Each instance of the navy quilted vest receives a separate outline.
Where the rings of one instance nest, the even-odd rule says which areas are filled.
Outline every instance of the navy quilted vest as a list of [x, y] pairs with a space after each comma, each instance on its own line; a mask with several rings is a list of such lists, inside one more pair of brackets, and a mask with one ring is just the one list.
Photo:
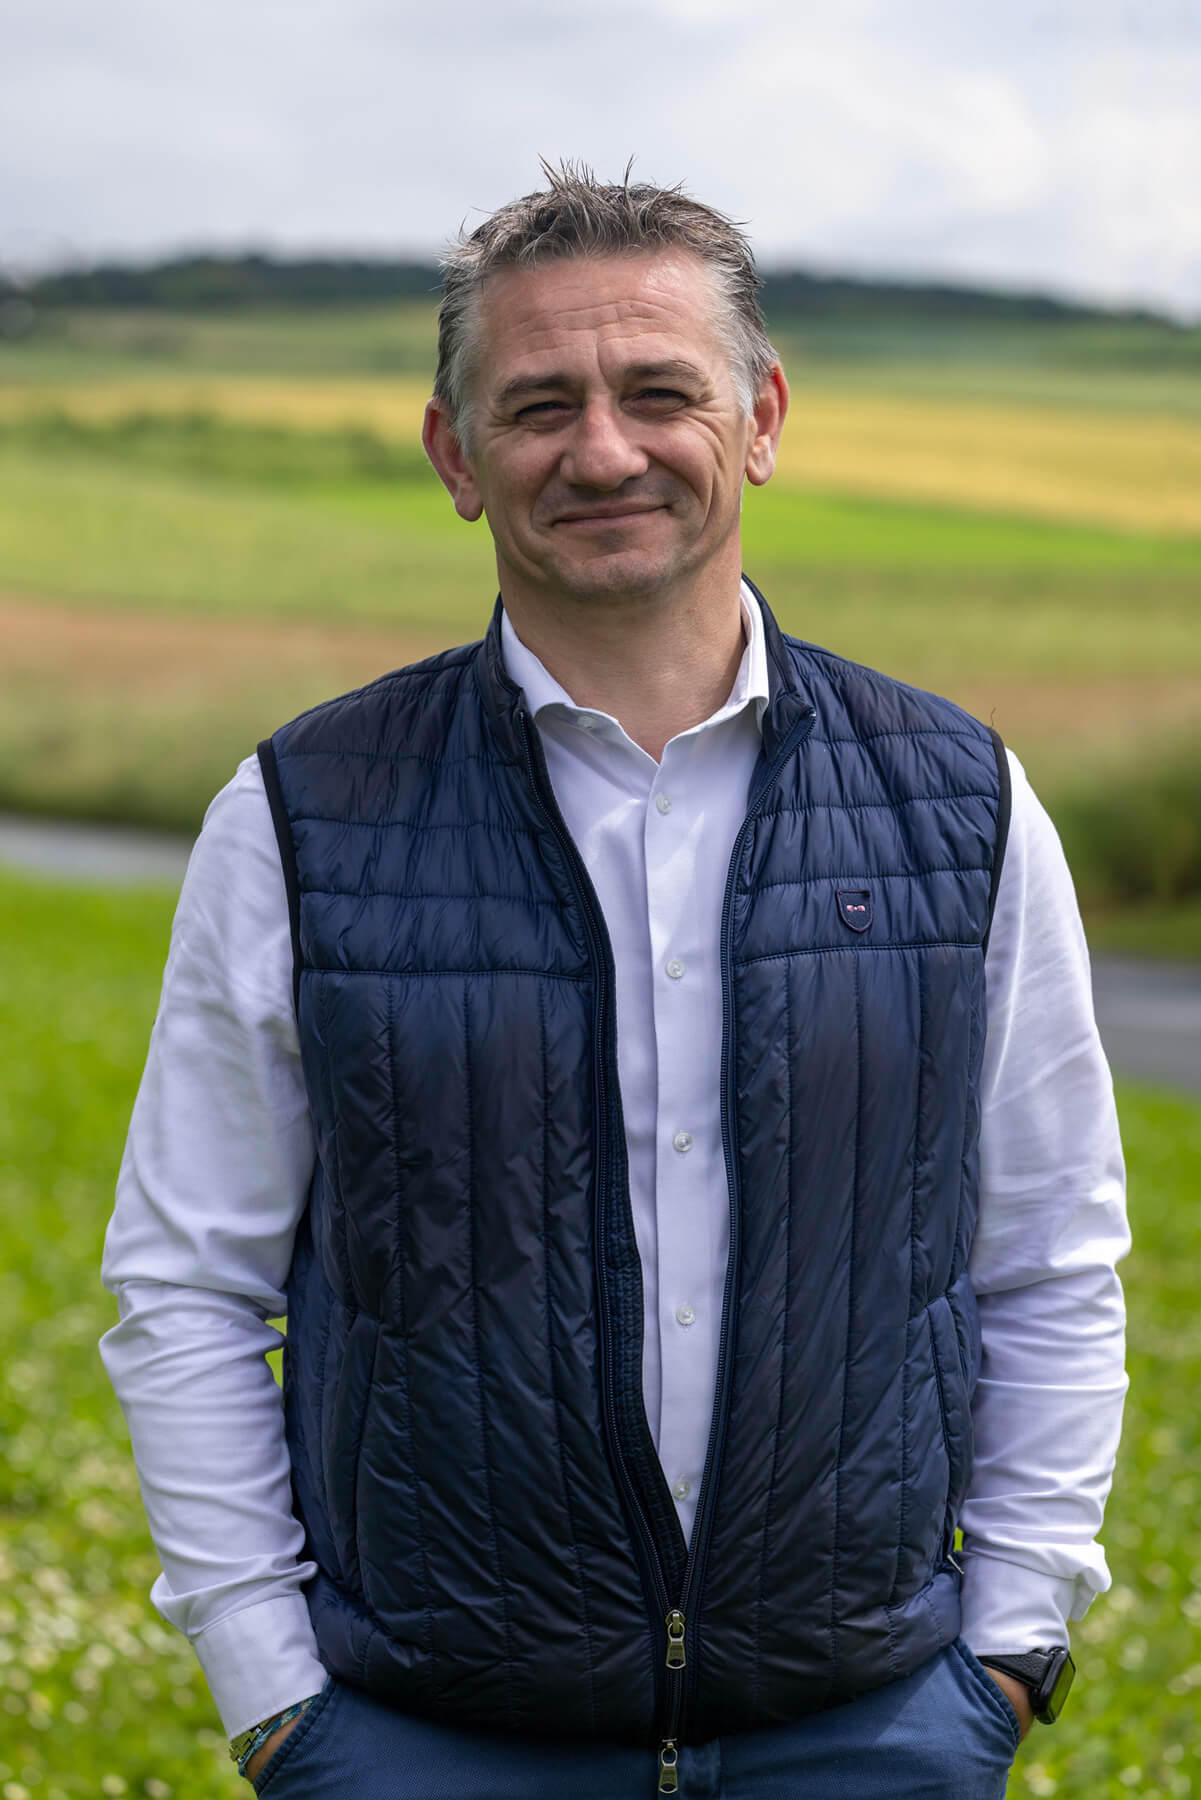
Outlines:
[[731, 1200], [731, 1246], [718, 1393], [700, 1508], [688, 1554], [641, 1405], [641, 1276], [628, 1197], [616, 1055], [611, 951], [593, 891], [554, 803], [533, 722], [501, 666], [498, 632], [315, 709], [261, 748], [293, 910], [300, 1038], [317, 1143], [317, 1169], [290, 1276], [285, 1388], [296, 1506], [320, 1571], [308, 1597], [322, 1657], [334, 1673], [405, 1709], [463, 1727], [644, 1742], [694, 1739], [787, 1721], [910, 1672], [958, 1633], [958, 1576], [948, 1556], [971, 1465], [970, 1403], [979, 1359], [978, 1317], [965, 1269], [975, 1221], [985, 943], [1005, 832], [1004, 754], [988, 730], [949, 704], [781, 635], [764, 608], [773, 684], [761, 760], [729, 871], [722, 946], [725, 1011], [723, 1122]]

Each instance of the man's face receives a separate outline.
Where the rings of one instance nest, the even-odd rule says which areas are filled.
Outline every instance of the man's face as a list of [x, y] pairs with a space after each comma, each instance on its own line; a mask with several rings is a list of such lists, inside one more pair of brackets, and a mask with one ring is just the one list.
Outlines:
[[727, 350], [717, 330], [710, 272], [689, 253], [560, 260], [532, 270], [506, 270], [490, 279], [482, 296], [469, 452], [461, 451], [435, 402], [426, 426], [426, 446], [464, 518], [485, 513], [496, 544], [501, 588], [508, 604], [521, 596], [588, 601], [683, 590], [715, 568], [738, 570], [740, 498], [743, 478], [768, 479], [787, 389], [772, 377], [767, 406], [748, 418], [737, 396]]

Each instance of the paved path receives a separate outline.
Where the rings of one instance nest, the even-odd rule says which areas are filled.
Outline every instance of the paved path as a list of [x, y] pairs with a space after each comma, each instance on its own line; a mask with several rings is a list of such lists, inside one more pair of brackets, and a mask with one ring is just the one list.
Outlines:
[[1093, 985], [1098, 1023], [1112, 1063], [1117, 1072], [1201, 1094], [1201, 965], [1099, 956], [1093, 958]]
[[191, 845], [187, 838], [130, 828], [31, 818], [0, 813], [0, 862], [56, 879], [122, 885], [181, 885]]
[[[1121, 1073], [1201, 1093], [1201, 966], [1098, 956], [1094, 957], [1093, 972], [1098, 1021], [1113, 1066]], [[179, 886], [191, 847], [186, 839], [122, 828], [37, 820], [0, 814], [0, 860], [60, 879], [131, 885], [154, 883]]]

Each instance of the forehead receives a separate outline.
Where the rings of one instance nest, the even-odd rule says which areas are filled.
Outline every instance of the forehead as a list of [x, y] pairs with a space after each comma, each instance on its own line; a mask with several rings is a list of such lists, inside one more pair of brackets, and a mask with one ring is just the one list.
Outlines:
[[563, 258], [534, 268], [501, 270], [487, 280], [479, 305], [479, 378], [485, 389], [501, 385], [516, 374], [537, 373], [549, 365], [615, 364], [684, 358], [707, 365], [728, 360], [719, 330], [713, 274], [705, 264], [687, 251], [658, 254], [633, 253], [616, 256]]

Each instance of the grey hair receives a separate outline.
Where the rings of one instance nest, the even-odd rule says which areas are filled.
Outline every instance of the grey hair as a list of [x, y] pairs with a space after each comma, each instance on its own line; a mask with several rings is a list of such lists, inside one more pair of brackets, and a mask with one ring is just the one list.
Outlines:
[[439, 315], [438, 362], [433, 394], [447, 406], [459, 442], [466, 448], [470, 434], [470, 392], [478, 354], [478, 303], [489, 276], [502, 269], [527, 268], [557, 259], [685, 250], [700, 259], [712, 271], [717, 326], [729, 355], [740, 404], [748, 415], [777, 357], [768, 337], [757, 293], [761, 285], [748, 240], [733, 220], [686, 195], [681, 186], [666, 188], [631, 181], [631, 162], [620, 184], [600, 184], [589, 166], [565, 161], [556, 167], [542, 160], [548, 188], [505, 204], [468, 235], [464, 230], [442, 260], [443, 292]]

